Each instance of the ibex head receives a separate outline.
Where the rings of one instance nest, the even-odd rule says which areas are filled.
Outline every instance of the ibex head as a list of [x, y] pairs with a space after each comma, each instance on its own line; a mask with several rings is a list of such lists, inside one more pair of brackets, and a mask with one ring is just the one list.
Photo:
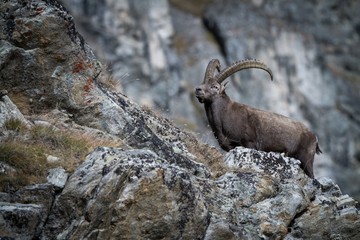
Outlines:
[[[256, 68], [264, 70], [268, 72], [272, 81], [273, 77], [271, 70], [263, 63], [256, 60], [245, 60], [236, 62], [221, 71], [220, 70], [220, 63], [218, 59], [214, 59], [209, 62], [206, 70], [203, 82], [200, 86], [195, 89], [195, 94], [198, 99], [200, 103], [212, 102], [218, 97], [225, 93], [225, 88], [226, 84], [222, 84], [223, 81], [231, 75], [235, 73], [244, 69], [252, 68]], [[215, 71], [216, 69], [219, 73], [215, 75]]]

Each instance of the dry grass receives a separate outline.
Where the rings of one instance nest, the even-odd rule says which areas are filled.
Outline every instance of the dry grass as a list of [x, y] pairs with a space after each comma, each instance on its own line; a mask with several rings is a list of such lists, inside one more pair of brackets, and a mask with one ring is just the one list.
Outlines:
[[5, 163], [17, 170], [15, 171], [0, 175], [0, 191], [16, 190], [18, 187], [29, 184], [33, 182], [36, 183], [44, 181], [46, 177], [46, 172], [48, 165], [46, 160], [44, 148], [40, 146], [33, 146], [12, 140], [5, 142], [1, 144], [0, 149], [0, 161]]
[[123, 90], [119, 80], [115, 79], [113, 76], [109, 75], [105, 75], [104, 77], [100, 77], [99, 80], [100, 83], [106, 88], [110, 90], [112, 90], [116, 92], [122, 92]]
[[10, 130], [18, 132], [22, 132], [25, 131], [26, 127], [23, 122], [19, 119], [15, 118], [10, 118], [4, 122], [4, 127], [6, 130]]
[[[0, 191], [14, 191], [25, 185], [46, 182], [46, 178], [48, 170], [55, 167], [62, 167], [69, 172], [73, 172], [82, 162], [88, 153], [98, 146], [119, 146], [118, 142], [108, 140], [94, 136], [91, 134], [81, 134], [68, 131], [63, 131], [57, 130], [50, 126], [44, 126], [38, 125], [29, 129], [25, 129], [18, 136], [14, 136], [17, 132], [13, 134], [0, 145], [0, 161], [7, 164], [16, 170], [0, 175]], [[16, 121], [7, 123], [15, 131], [20, 127]], [[55, 156], [60, 160], [53, 162], [47, 162], [47, 155]]]
[[41, 126], [35, 126], [30, 130], [32, 140], [34, 144], [46, 148], [48, 154], [58, 157], [61, 160], [58, 164], [65, 168], [68, 171], [72, 172], [81, 162], [85, 157], [85, 156], [93, 147], [92, 142], [89, 142], [89, 139], [79, 136], [71, 134], [71, 132], [57, 131], [51, 127]]
[[220, 176], [229, 171], [230, 171], [230, 169], [224, 162], [223, 156], [221, 152], [217, 150], [217, 149], [199, 141], [192, 135], [193, 134], [185, 131], [187, 130], [184, 130], [186, 136], [182, 139], [185, 143], [190, 153], [194, 155], [196, 157], [196, 161], [203, 164], [208, 167], [212, 174], [212, 176], [216, 178]]

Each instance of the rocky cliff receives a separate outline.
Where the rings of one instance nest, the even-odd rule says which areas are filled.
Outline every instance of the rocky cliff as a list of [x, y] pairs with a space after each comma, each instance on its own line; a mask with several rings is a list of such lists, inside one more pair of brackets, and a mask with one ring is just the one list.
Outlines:
[[[117, 83], [107, 77], [106, 69], [97, 59], [81, 35], [76, 31], [73, 18], [59, 2], [54, 0], [8, 0], [0, 3], [0, 91], [0, 180], [1, 184], [0, 203], [0, 237], [6, 239], [247, 239], [359, 239], [360, 217], [358, 202], [347, 195], [343, 195], [338, 185], [328, 178], [309, 179], [299, 167], [299, 161], [277, 153], [266, 153], [243, 148], [235, 149], [225, 155], [199, 140], [190, 133], [175, 126], [173, 122], [147, 108], [142, 107], [118, 91]], [[126, 31], [117, 37], [123, 38], [129, 26], [136, 25], [123, 8], [147, 15], [140, 15], [141, 22], [164, 30], [163, 36], [147, 29], [146, 39], [162, 42], [169, 38], [169, 26], [159, 24], [158, 14], [169, 14], [161, 8], [168, 7], [167, 1], [159, 1], [150, 6], [136, 1], [115, 1], [112, 6], [124, 20], [119, 22], [112, 21], [113, 27]], [[161, 49], [148, 45], [152, 50], [153, 62], [150, 72], [159, 74], [150, 78], [162, 86], [164, 77], [168, 82], [177, 81], [169, 71], [159, 66], [161, 58]], [[84, 7], [89, 14], [98, 9], [109, 17], [101, 6], [111, 3], [101, 1]], [[135, 33], [127, 36], [130, 43], [137, 38], [140, 43], [144, 33]], [[134, 62], [145, 69], [150, 66]], [[78, 143], [88, 143], [85, 148]]]

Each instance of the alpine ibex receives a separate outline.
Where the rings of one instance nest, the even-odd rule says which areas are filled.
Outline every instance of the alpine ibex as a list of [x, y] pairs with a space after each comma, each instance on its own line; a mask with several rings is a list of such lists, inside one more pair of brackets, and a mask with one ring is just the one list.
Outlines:
[[[228, 151], [238, 146], [246, 147], [268, 152], [282, 152], [301, 161], [301, 167], [309, 177], [314, 178], [313, 171], [313, 163], [315, 153], [321, 153], [316, 135], [313, 133], [303, 124], [281, 115], [261, 110], [239, 103], [232, 101], [225, 92], [225, 88], [226, 84], [221, 84], [225, 79], [236, 72], [250, 68], [257, 68], [268, 72], [272, 81], [273, 77], [272, 72], [265, 64], [255, 60], [246, 60], [236, 62], [220, 71], [220, 62], [216, 59], [212, 59], [208, 64], [203, 82], [195, 91], [196, 96], [200, 103], [204, 103], [206, 113], [210, 126], [222, 149]], [[218, 73], [214, 74], [217, 69]]]

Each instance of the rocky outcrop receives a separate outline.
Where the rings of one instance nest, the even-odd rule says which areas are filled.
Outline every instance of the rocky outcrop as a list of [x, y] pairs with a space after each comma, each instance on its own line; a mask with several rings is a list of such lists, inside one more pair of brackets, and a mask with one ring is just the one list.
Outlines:
[[59, 106], [69, 109], [79, 109], [85, 107], [83, 103], [88, 91], [100, 70], [100, 66], [82, 37], [75, 29], [72, 16], [68, 14], [66, 9], [56, 1], [51, 0], [47, 1], [30, 1], [23, 4], [18, 1], [4, 1], [0, 6], [1, 13], [0, 32], [0, 70], [1, 88], [8, 91], [8, 95], [25, 113], [42, 112]]
[[[299, 167], [299, 161], [273, 153], [266, 153], [243, 148], [232, 150], [225, 158], [231, 170], [216, 178], [211, 177], [211, 173], [206, 166], [199, 164], [182, 166], [172, 163], [171, 159], [159, 157], [154, 151], [143, 149], [134, 149], [126, 150], [117, 148], [99, 147], [89, 154], [86, 160], [70, 177], [61, 193], [45, 199], [53, 202], [49, 210], [49, 203], [43, 203], [44, 193], [39, 194], [46, 185], [38, 185], [28, 189], [19, 190], [12, 201], [17, 203], [2, 203], [1, 211], [3, 222], [3, 236], [51, 239], [110, 239], [114, 238], [131, 239], [172, 239], [176, 238], [191, 239], [264, 239], [302, 238], [309, 239], [329, 237], [333, 239], [339, 236], [346, 239], [356, 239], [359, 235], [360, 220], [359, 207], [351, 197], [341, 194], [340, 188], [329, 179], [325, 178], [315, 181], [308, 178]], [[37, 188], [35, 197], [29, 198], [30, 193], [34, 194]]]
[[[351, 197], [342, 194], [338, 186], [328, 178], [309, 179], [299, 167], [299, 161], [277, 153], [266, 153], [244, 148], [236, 148], [224, 156], [215, 149], [203, 144], [189, 132], [179, 129], [170, 121], [148, 109], [141, 107], [124, 95], [113, 91], [106, 87], [101, 71], [105, 71], [86, 44], [75, 30], [71, 16], [57, 1], [43, 0], [22, 1], [18, 0], [0, 2], [1, 18], [0, 67], [0, 89], [8, 90], [8, 96], [2, 96], [0, 119], [7, 119], [14, 114], [34, 123], [45, 124], [37, 119], [42, 115], [57, 116], [55, 121], [46, 124], [93, 130], [97, 133], [110, 135], [116, 141], [122, 141], [121, 147], [100, 146], [90, 152], [72, 174], [62, 168], [50, 169], [46, 183], [29, 185], [16, 190], [0, 193], [0, 237], [7, 239], [185, 239], [253, 239], [334, 238], [359, 238], [360, 217], [358, 204]], [[47, 155], [47, 160], [56, 161], [56, 157]], [[2, 134], [9, 130], [0, 125]], [[14, 132], [19, 139], [22, 131]], [[7, 172], [0, 172], [0, 177], [6, 176]], [[58, 37], [52, 38], [55, 31]]]
[[50, 184], [39, 184], [25, 187], [12, 194], [1, 193], [0, 198], [0, 238], [19, 239], [33, 239], [39, 237], [42, 231], [44, 223], [45, 223], [53, 203], [55, 195], [54, 187]]
[[159, 239], [164, 238], [168, 239], [181, 238], [193, 239], [204, 234], [209, 216], [205, 200], [201, 197], [195, 178], [205, 178], [210, 175], [203, 165], [196, 164], [180, 167], [176, 164], [171, 164], [171, 159], [163, 159], [154, 152], [149, 150], [126, 150], [100, 147], [88, 156], [86, 160], [69, 179], [66, 186], [55, 202], [44, 231], [44, 238], [51, 239], [60, 236], [65, 239], [72, 238], [78, 239], [83, 238], [106, 239], [117, 238], [130, 239], [134, 238], [145, 239]]

